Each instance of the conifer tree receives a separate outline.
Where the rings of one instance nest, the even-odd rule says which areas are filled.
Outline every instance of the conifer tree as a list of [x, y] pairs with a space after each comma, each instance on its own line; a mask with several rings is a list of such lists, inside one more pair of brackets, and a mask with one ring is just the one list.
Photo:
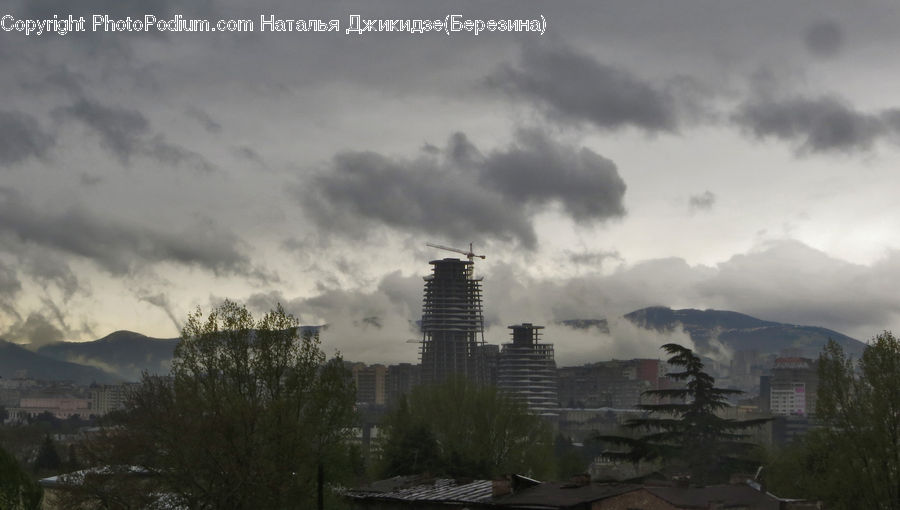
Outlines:
[[714, 387], [714, 378], [703, 371], [703, 362], [692, 350], [671, 342], [661, 347], [672, 356], [668, 361], [671, 366], [682, 367], [682, 371], [667, 374], [669, 378], [686, 383], [683, 388], [648, 390], [643, 394], [658, 398], [658, 403], [644, 404], [637, 406], [649, 412], [651, 416], [629, 420], [623, 427], [645, 435], [635, 437], [594, 435], [595, 438], [628, 447], [626, 451], [607, 452], [609, 456], [637, 463], [643, 461], [660, 461], [667, 466], [685, 471], [696, 485], [726, 481], [731, 473], [753, 467], [753, 461], [747, 456], [757, 445], [747, 441], [749, 435], [744, 431], [764, 424], [769, 419], [738, 420], [719, 417], [716, 412], [728, 407], [727, 396], [743, 393], [739, 390]]

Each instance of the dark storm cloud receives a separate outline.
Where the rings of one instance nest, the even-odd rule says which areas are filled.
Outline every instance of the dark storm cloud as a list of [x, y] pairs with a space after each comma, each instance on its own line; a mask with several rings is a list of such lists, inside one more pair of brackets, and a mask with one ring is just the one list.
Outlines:
[[52, 343], [59, 342], [65, 339], [62, 331], [51, 323], [44, 315], [32, 311], [24, 321], [20, 320], [15, 323], [11, 326], [2, 334], [2, 338], [11, 342], [28, 344], [33, 348], [37, 348]]
[[0, 187], [0, 235], [10, 235], [24, 242], [52, 248], [90, 259], [109, 272], [115, 274], [125, 274], [147, 263], [168, 262], [199, 266], [217, 273], [251, 275], [257, 270], [251, 269], [249, 259], [238, 251], [240, 240], [233, 234], [210, 223], [198, 224], [178, 232], [167, 229], [157, 229], [136, 225], [128, 225], [113, 219], [97, 216], [81, 207], [73, 207], [62, 213], [54, 213], [34, 206], [15, 190]]
[[710, 210], [714, 206], [716, 199], [715, 194], [707, 190], [699, 194], [690, 196], [688, 203], [688, 207], [691, 212], [701, 210], [706, 211]]
[[214, 134], [219, 134], [222, 130], [221, 124], [216, 121], [205, 111], [197, 107], [192, 106], [185, 109], [185, 114], [195, 120], [207, 131]]
[[190, 167], [207, 172], [214, 170], [214, 166], [200, 154], [191, 150], [185, 148], [168, 142], [163, 139], [162, 135], [157, 134], [150, 139], [143, 148], [142, 153], [146, 156], [151, 158], [163, 164], [171, 166], [185, 166]]
[[571, 263], [580, 266], [591, 266], [598, 267], [602, 265], [605, 261], [609, 259], [622, 261], [623, 260], [618, 251], [589, 251], [587, 252], [568, 252], [568, 258]]
[[246, 146], [240, 146], [233, 149], [235, 155], [243, 159], [254, 163], [258, 165], [264, 166], [265, 164], [262, 158], [257, 151], [250, 147]]
[[17, 319], [21, 319], [15, 307], [15, 297], [21, 291], [22, 286], [15, 269], [6, 265], [3, 261], [0, 261], [0, 311]]
[[63, 115], [78, 120], [99, 136], [103, 147], [113, 153], [123, 165], [128, 165], [135, 156], [148, 157], [166, 165], [188, 165], [203, 170], [211, 170], [213, 166], [200, 155], [182, 147], [168, 142], [159, 134], [154, 134], [146, 117], [139, 111], [127, 108], [106, 106], [95, 101], [83, 98], [70, 105], [59, 110]]
[[153, 294], [142, 292], [139, 296], [139, 300], [146, 302], [159, 308], [165, 313], [172, 322], [176, 329], [176, 330], [181, 331], [183, 326], [181, 322], [173, 311], [173, 308], [166, 294], [161, 293]]
[[149, 123], [143, 114], [135, 110], [120, 108], [108, 107], [92, 101], [82, 99], [71, 106], [61, 109], [64, 114], [82, 122], [100, 136], [102, 145], [116, 155], [123, 164], [127, 164], [134, 155], [140, 152], [143, 143], [143, 139], [150, 131]]
[[53, 300], [48, 297], [41, 297], [41, 301], [45, 308], [49, 309], [53, 317], [57, 322], [60, 326], [62, 331], [68, 332], [71, 330], [66, 322], [65, 316], [60, 308]]
[[504, 150], [496, 150], [485, 156], [460, 132], [452, 136], [446, 148], [437, 155], [427, 155], [411, 160], [391, 158], [372, 152], [346, 152], [337, 155], [329, 171], [317, 175], [301, 193], [301, 202], [309, 213], [321, 226], [352, 236], [360, 235], [369, 224], [380, 224], [396, 229], [440, 235], [456, 241], [490, 238], [516, 240], [524, 247], [535, 248], [537, 242], [532, 221], [533, 216], [550, 203], [559, 203], [572, 218], [580, 222], [601, 221], [624, 215], [623, 200], [625, 185], [612, 162], [585, 148], [579, 149], [559, 144], [538, 131], [520, 131], [516, 141]]
[[53, 285], [61, 290], [65, 299], [69, 299], [79, 291], [87, 292], [64, 258], [46, 250], [34, 248], [35, 249], [27, 249], [20, 253], [25, 271], [30, 276], [38, 283], [44, 287]]
[[82, 186], [87, 187], [92, 187], [97, 185], [103, 182], [104, 178], [100, 176], [86, 173], [82, 173], [79, 177], [79, 182]]
[[833, 21], [829, 20], [823, 20], [815, 23], [808, 27], [804, 36], [804, 41], [809, 52], [816, 57], [826, 58], [836, 56], [842, 48], [844, 41], [844, 37], [840, 25]]
[[890, 110], [880, 113], [867, 113], [856, 110], [853, 106], [838, 98], [829, 95], [813, 99], [798, 97], [783, 99], [758, 98], [744, 103], [733, 117], [735, 122], [750, 133], [761, 139], [772, 137], [795, 144], [798, 153], [845, 153], [869, 150], [881, 138], [889, 133], [889, 126], [894, 110]]
[[486, 235], [508, 240], [517, 239], [526, 246], [535, 247], [536, 239], [532, 225], [521, 215], [504, 203], [501, 196], [477, 186], [474, 179], [468, 178], [455, 169], [443, 169], [432, 159], [406, 160], [392, 159], [373, 152], [348, 152], [335, 155], [332, 171], [317, 176], [306, 191], [302, 203], [315, 220], [322, 226], [331, 229], [353, 229], [352, 235], [358, 235], [364, 222], [376, 222], [396, 229], [435, 233], [457, 240]]
[[524, 47], [518, 66], [504, 66], [493, 73], [487, 80], [489, 86], [502, 90], [513, 96], [531, 99], [547, 109], [551, 115], [579, 122], [588, 122], [605, 129], [614, 129], [629, 126], [637, 127], [651, 132], [676, 130], [678, 125], [676, 101], [669, 93], [642, 80], [627, 70], [601, 63], [591, 56], [569, 47], [560, 45], [548, 46], [529, 45]]
[[8, 266], [0, 259], [0, 310], [6, 314], [19, 320], [23, 319], [16, 310], [15, 301], [16, 296], [22, 289], [22, 283], [19, 279], [19, 276], [14, 268]]
[[21, 290], [21, 283], [18, 278], [15, 270], [4, 263], [0, 260], [0, 298], [5, 297], [11, 297]]
[[43, 131], [35, 119], [22, 113], [0, 110], [0, 166], [10, 166], [23, 161], [31, 157], [42, 157], [54, 143], [54, 137]]
[[480, 182], [508, 198], [510, 202], [521, 202], [542, 205], [550, 201], [558, 201], [575, 221], [591, 221], [624, 216], [625, 212], [622, 200], [626, 187], [613, 162], [586, 148], [577, 149], [557, 144], [540, 131], [520, 131], [515, 144], [502, 151], [495, 151], [488, 156], [481, 169]]

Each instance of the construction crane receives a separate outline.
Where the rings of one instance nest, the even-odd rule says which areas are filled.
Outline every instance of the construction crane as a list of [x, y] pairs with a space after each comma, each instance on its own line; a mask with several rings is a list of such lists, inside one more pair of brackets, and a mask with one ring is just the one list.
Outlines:
[[484, 259], [487, 257], [484, 255], [478, 255], [473, 252], [473, 245], [474, 244], [470, 243], [468, 251], [463, 250], [430, 243], [426, 243], [426, 246], [434, 248], [441, 249], [458, 253], [466, 255], [470, 262], [475, 257]]

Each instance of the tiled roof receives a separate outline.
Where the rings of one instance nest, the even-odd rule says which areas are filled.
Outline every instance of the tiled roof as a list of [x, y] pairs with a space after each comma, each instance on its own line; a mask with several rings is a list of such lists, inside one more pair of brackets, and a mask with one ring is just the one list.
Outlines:
[[629, 484], [588, 484], [580, 486], [576, 486], [568, 482], [547, 482], [495, 500], [494, 504], [501, 507], [513, 506], [520, 507], [546, 507], [555, 508], [566, 507], [604, 499], [628, 492], [640, 489], [641, 485]]
[[416, 501], [475, 503], [490, 500], [492, 492], [492, 481], [488, 480], [459, 481], [452, 479], [436, 479], [428, 480], [409, 477], [399, 477], [381, 481], [369, 487], [347, 491], [344, 496], [357, 499], [374, 499]]
[[733, 507], [747, 508], [757, 510], [777, 510], [781, 507], [779, 498], [753, 488], [748, 485], [723, 485], [719, 486], [693, 487], [645, 487], [648, 492], [680, 508], [709, 508], [710, 503], [715, 502], [723, 504], [724, 508]]

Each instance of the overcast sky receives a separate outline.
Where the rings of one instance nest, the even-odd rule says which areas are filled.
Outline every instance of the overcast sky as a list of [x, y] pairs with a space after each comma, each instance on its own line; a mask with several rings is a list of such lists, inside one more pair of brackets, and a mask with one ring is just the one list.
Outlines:
[[[828, 327], [864, 340], [885, 329], [900, 330], [900, 175], [899, 6], [897, 2], [695, 0], [547, 2], [323, 2], [207, 0], [185, 9], [167, 0], [144, 1], [134, 10], [115, 0], [79, 2], [20, 0], [2, 4], [7, 21], [93, 15], [255, 20], [254, 33], [86, 33], [32, 35], [0, 30], [0, 337], [22, 343], [91, 340], [123, 328], [158, 337], [175, 337], [188, 312], [232, 298], [262, 312], [280, 301], [306, 324], [330, 323], [323, 346], [357, 361], [415, 361], [412, 322], [421, 316], [422, 279], [432, 259], [455, 255], [426, 247], [426, 242], [462, 247], [474, 243], [484, 287], [487, 342], [507, 342], [509, 323], [543, 323], [562, 363], [619, 356], [658, 355], [659, 339], [632, 330], [614, 318], [648, 305], [736, 310], [764, 319]], [[367, 19], [546, 19], [545, 33], [346, 33], [352, 14]], [[260, 15], [340, 21], [340, 32], [260, 33]], [[606, 317], [614, 321], [612, 337], [551, 327], [557, 320]]]

